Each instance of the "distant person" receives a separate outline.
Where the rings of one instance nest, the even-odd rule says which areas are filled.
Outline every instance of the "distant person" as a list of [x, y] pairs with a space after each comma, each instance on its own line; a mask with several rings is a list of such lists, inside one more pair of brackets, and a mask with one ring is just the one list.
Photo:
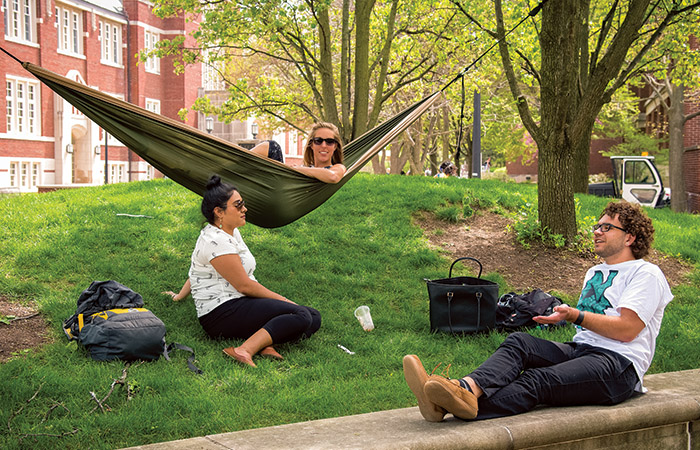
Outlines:
[[565, 320], [574, 324], [577, 330], [572, 342], [560, 343], [538, 338], [523, 332], [512, 333], [482, 365], [462, 379], [450, 379], [434, 375], [428, 376], [416, 355], [406, 355], [403, 360], [405, 379], [417, 399], [421, 415], [429, 422], [441, 421], [448, 412], [461, 419], [485, 419], [507, 416], [526, 412], [541, 404], [556, 406], [595, 405], [613, 405], [628, 399], [636, 392], [643, 392], [642, 380], [651, 363], [665, 308], [673, 297], [665, 277], [657, 266], [641, 259], [646, 256], [653, 240], [654, 227], [639, 205], [623, 201], [609, 203], [593, 229], [595, 252], [605, 261], [588, 270], [576, 309], [566, 305], [556, 306], [552, 315], [534, 317], [537, 323], [552, 324]]
[[[345, 174], [347, 169], [343, 164], [344, 157], [343, 152], [343, 146], [338, 129], [335, 125], [325, 122], [318, 122], [312, 127], [306, 144], [303, 157], [304, 166], [294, 166], [298, 171], [327, 183], [334, 184], [339, 182]], [[251, 150], [257, 154], [285, 163], [281, 148], [275, 140], [268, 140], [260, 143]]]
[[243, 364], [255, 367], [252, 356], [259, 354], [278, 359], [283, 358], [272, 346], [311, 337], [321, 326], [321, 314], [314, 308], [298, 305], [285, 297], [268, 289], [258, 282], [253, 274], [256, 267], [255, 259], [243, 240], [238, 229], [246, 224], [245, 214], [247, 210], [244, 202], [236, 188], [213, 175], [208, 182], [201, 206], [201, 210], [208, 223], [202, 230], [192, 255], [188, 279], [178, 294], [170, 291], [163, 292], [178, 302], [191, 293], [194, 300], [200, 324], [211, 338], [246, 339], [240, 346], [222, 349], [224, 353]]
[[457, 175], [457, 168], [453, 163], [449, 161], [445, 161], [440, 165], [438, 169], [438, 173], [433, 178], [445, 178]]
[[488, 157], [486, 161], [483, 165], [483, 170], [484, 172], [488, 172], [490, 170], [491, 164], [491, 157]]

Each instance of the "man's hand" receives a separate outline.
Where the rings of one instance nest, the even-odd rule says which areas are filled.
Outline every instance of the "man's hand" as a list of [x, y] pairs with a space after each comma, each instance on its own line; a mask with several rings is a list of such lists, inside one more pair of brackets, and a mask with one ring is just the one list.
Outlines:
[[[621, 308], [619, 316], [612, 315], [598, 314], [586, 312], [583, 320], [581, 326], [590, 331], [592, 331], [605, 337], [623, 342], [629, 342], [635, 339], [638, 335], [645, 327], [644, 323], [635, 312], [627, 308]], [[538, 323], [545, 324], [556, 323], [561, 320], [565, 320], [568, 322], [574, 322], [579, 316], [579, 310], [566, 305], [561, 305], [554, 308], [554, 313], [548, 316], [537, 316], [532, 319]]]
[[567, 305], [563, 304], [555, 307], [553, 309], [554, 312], [550, 315], [546, 316], [537, 316], [533, 317], [534, 321], [541, 324], [555, 324], [560, 322], [564, 320], [572, 322], [578, 317], [578, 310]]

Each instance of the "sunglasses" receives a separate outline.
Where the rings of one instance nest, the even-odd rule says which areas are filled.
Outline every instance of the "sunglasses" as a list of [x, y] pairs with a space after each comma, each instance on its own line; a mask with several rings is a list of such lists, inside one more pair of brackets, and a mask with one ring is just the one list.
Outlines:
[[234, 202], [233, 205], [238, 211], [241, 211], [245, 205], [245, 201], [241, 200]]
[[628, 232], [626, 230], [622, 228], [609, 223], [602, 223], [600, 224], [596, 224], [592, 227], [592, 231], [594, 231], [594, 232], [599, 229], [604, 233], [607, 233], [612, 228], [614, 228], [622, 231], [626, 233]]
[[337, 141], [335, 139], [331, 138], [325, 138], [315, 137], [311, 140], [314, 144], [318, 145], [322, 145], [324, 143], [329, 146], [337, 145]]

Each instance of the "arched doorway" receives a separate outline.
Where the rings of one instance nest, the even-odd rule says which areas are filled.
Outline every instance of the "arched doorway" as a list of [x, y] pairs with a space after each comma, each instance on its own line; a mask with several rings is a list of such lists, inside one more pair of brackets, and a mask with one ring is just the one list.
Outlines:
[[71, 143], [73, 148], [72, 167], [72, 183], [81, 184], [88, 184], [92, 183], [92, 168], [93, 164], [92, 155], [90, 151], [89, 138], [86, 127], [79, 125], [75, 125], [71, 127]]

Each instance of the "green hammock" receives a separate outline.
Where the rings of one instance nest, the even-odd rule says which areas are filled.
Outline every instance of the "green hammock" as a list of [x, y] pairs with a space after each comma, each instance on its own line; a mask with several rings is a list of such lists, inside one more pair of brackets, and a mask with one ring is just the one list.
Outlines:
[[303, 174], [291, 167], [258, 155], [248, 150], [184, 124], [120, 100], [30, 63], [22, 62], [23, 67], [47, 85], [55, 92], [149, 163], [168, 177], [199, 195], [203, 195], [208, 178], [215, 173], [238, 188], [246, 201], [248, 221], [261, 227], [272, 228], [284, 226], [312, 211], [326, 201], [383, 148], [408, 127], [440, 96], [440, 91], [420, 101], [344, 146], [344, 155], [347, 172], [338, 184], [328, 184]]

